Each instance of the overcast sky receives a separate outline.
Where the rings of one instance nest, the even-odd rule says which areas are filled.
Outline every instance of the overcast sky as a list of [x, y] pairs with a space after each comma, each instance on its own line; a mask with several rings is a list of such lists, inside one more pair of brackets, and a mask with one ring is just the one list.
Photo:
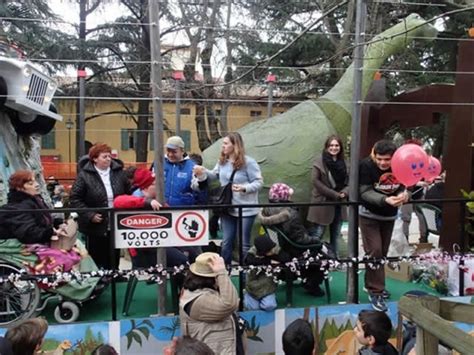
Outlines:
[[[101, 23], [113, 21], [127, 9], [120, 5], [118, 1], [106, 1], [104, 5], [100, 5], [98, 9], [91, 14], [87, 19], [87, 27], [92, 28]], [[74, 0], [49, 0], [51, 9], [66, 21], [77, 25], [79, 22], [79, 4]]]

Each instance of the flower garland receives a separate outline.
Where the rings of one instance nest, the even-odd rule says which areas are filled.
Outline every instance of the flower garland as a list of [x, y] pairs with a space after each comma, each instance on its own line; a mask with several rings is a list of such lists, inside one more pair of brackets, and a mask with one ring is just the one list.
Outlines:
[[[387, 264], [396, 267], [403, 263], [409, 262], [415, 267], [422, 265], [435, 265], [446, 264], [450, 261], [455, 261], [461, 271], [466, 272], [463, 261], [474, 258], [474, 254], [457, 254], [451, 255], [445, 252], [436, 251], [414, 256], [390, 257], [377, 259], [364, 256], [353, 258], [328, 258], [324, 255], [312, 253], [308, 251], [303, 253], [301, 258], [295, 258], [284, 264], [256, 265], [234, 265], [229, 267], [229, 271], [234, 270], [240, 273], [247, 271], [265, 272], [266, 276], [274, 278], [275, 282], [283, 282], [278, 277], [283, 271], [292, 273], [296, 279], [302, 279], [302, 272], [312, 267], [318, 267], [324, 274], [325, 278], [329, 277], [329, 271], [342, 271], [360, 264], [365, 264], [365, 268], [377, 269]], [[185, 274], [189, 268], [189, 264], [172, 267], [165, 267], [161, 264], [152, 267], [128, 270], [108, 270], [100, 269], [96, 271], [86, 272], [73, 271], [67, 272], [58, 272], [51, 274], [29, 274], [26, 269], [6, 275], [0, 275], [0, 285], [7, 283], [13, 283], [21, 281], [35, 281], [46, 287], [53, 288], [58, 287], [66, 283], [74, 281], [81, 283], [93, 278], [106, 278], [118, 280], [128, 279], [141, 276], [147, 277], [150, 282], [162, 283], [169, 277]]]

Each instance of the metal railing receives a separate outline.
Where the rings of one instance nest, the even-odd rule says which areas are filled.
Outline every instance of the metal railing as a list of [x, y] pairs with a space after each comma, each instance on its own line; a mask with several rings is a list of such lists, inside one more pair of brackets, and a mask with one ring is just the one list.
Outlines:
[[[238, 205], [218, 206], [237, 209], [238, 213], [238, 231], [237, 240], [239, 247], [239, 256], [238, 265], [234, 266], [241, 269], [239, 273], [239, 291], [241, 299], [243, 299], [244, 271], [240, 268], [244, 266], [242, 224], [242, 220], [243, 216], [242, 212], [244, 208], [285, 207], [291, 207], [304, 208], [312, 206], [356, 205], [359, 206], [360, 202], [348, 202], [295, 203], [278, 203], [247, 205]], [[62, 208], [60, 209], [15, 210], [16, 213], [39, 213], [46, 212], [67, 214], [73, 212], [98, 212], [108, 215], [110, 232], [110, 262], [113, 266], [113, 270], [117, 270], [116, 260], [114, 256], [115, 244], [114, 246], [115, 220], [115, 213], [125, 211], [124, 209], [102, 208]], [[420, 200], [409, 202], [413, 204], [430, 203], [455, 204], [461, 204], [460, 225], [464, 226], [466, 219], [466, 211], [465, 204], [471, 200], [466, 199], [442, 199], [438, 200]], [[342, 263], [352, 263], [358, 271], [359, 264], [373, 263], [378, 260], [368, 258], [366, 259], [361, 259], [356, 255], [350, 255], [345, 258], [338, 258], [333, 260]], [[117, 299], [116, 280], [112, 277], [111, 284], [111, 302], [112, 320], [117, 320]], [[195, 206], [184, 206], [168, 208], [164, 208], [159, 212], [174, 210], [211, 210], [217, 207], [212, 205], [197, 205]], [[461, 244], [459, 252], [463, 255], [466, 251], [465, 249], [466, 243], [466, 233], [464, 228], [460, 228], [460, 234]], [[463, 295], [464, 291], [464, 279], [462, 266], [459, 271], [460, 275], [459, 295]], [[388, 257], [383, 260], [392, 261], [400, 261], [399, 257]], [[11, 213], [11, 210], [5, 210], [0, 208], [0, 214], [5, 213]], [[143, 212], [143, 209], [126, 209], [126, 211], [140, 211]], [[54, 275], [40, 275], [40, 277], [54, 277]], [[355, 234], [359, 240], [358, 229]], [[358, 295], [358, 289], [357, 287], [354, 294]], [[349, 229], [354, 227], [349, 225]], [[24, 275], [21, 277], [29, 277]]]

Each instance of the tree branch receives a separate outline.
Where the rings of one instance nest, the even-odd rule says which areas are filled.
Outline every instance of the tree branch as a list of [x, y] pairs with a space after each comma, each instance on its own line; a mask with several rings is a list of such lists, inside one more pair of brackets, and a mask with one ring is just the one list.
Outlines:
[[114, 24], [106, 23], [107, 24], [100, 25], [94, 28], [93, 28], [86, 30], [86, 35], [88, 35], [94, 32], [100, 31], [105, 29], [109, 29], [113, 28]]
[[130, 76], [134, 82], [137, 87], [139, 87], [139, 83], [138, 81], [133, 74], [132, 70], [129, 68], [125, 60], [122, 56], [120, 52], [116, 50], [112, 47], [110, 46], [106, 46], [106, 47], [118, 56], [120, 61], [124, 64], [124, 66], [127, 70]]
[[87, 82], [100, 75], [104, 73], [105, 73], [118, 70], [125, 68], [125, 66], [119, 66], [121, 67], [111, 68], [103, 68], [95, 72], [91, 75], [87, 77], [86, 82]]
[[138, 19], [142, 18], [141, 17], [140, 14], [138, 14], [135, 10], [127, 1], [121, 0], [120, 2], [126, 7], [127, 7], [132, 14]]
[[161, 54], [163, 56], [169, 53], [170, 52], [177, 50], [183, 49], [190, 48], [190, 45], [181, 45], [179, 46], [178, 46], [162, 51]]
[[[331, 14], [340, 8], [348, 3], [348, 0], [345, 0], [340, 3], [336, 5], [322, 15], [308, 26], [302, 31], [291, 41], [275, 53], [267, 58], [260, 60], [252, 67], [238, 77], [228, 82], [221, 84], [212, 84], [212, 86], [223, 86], [232, 84], [244, 78], [253, 72], [262, 65], [276, 58], [280, 55], [286, 50], [298, 41], [301, 37], [312, 29], [316, 24], [320, 23], [323, 19]], [[203, 86], [210, 86], [206, 84], [203, 84]]]
[[[426, 25], [426, 24], [434, 22], [441, 18], [460, 13], [468, 11], [474, 11], [474, 6], [472, 7], [462, 7], [464, 8], [445, 12], [430, 19], [418, 25], [406, 30], [394, 34], [389, 37], [393, 38], [407, 33]], [[326, 59], [317, 62], [313, 65], [320, 65], [329, 62], [336, 57], [345, 53], [355, 48], [357, 45], [350, 45], [350, 46], [341, 50], [337, 52], [332, 56]], [[379, 42], [388, 40], [385, 36], [381, 38], [376, 38], [359, 44], [362, 46], [368, 45]]]
[[99, 6], [101, 2], [101, 0], [97, 0], [94, 4], [87, 9], [86, 8], [85, 15], [87, 16], [97, 9], [98, 5]]

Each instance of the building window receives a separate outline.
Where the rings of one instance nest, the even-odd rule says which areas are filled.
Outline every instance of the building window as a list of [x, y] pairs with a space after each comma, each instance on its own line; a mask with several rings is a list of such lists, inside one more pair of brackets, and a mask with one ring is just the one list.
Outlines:
[[180, 135], [183, 140], [185, 144], [185, 151], [190, 152], [191, 150], [191, 131], [187, 130], [181, 130]]
[[180, 114], [185, 115], [190, 115], [191, 113], [191, 112], [190, 108], [181, 108], [180, 110]]
[[222, 112], [222, 110], [220, 109], [216, 109], [215, 112], [216, 117], [217, 116], [221, 116]]
[[135, 149], [137, 136], [136, 134], [136, 130], [134, 129], [121, 129], [121, 148], [122, 150], [126, 150]]
[[45, 135], [42, 135], [41, 138], [41, 145], [42, 149], [55, 149], [55, 128]]
[[258, 110], [251, 110], [250, 112], [250, 116], [253, 117], [260, 117], [262, 115], [262, 111]]

